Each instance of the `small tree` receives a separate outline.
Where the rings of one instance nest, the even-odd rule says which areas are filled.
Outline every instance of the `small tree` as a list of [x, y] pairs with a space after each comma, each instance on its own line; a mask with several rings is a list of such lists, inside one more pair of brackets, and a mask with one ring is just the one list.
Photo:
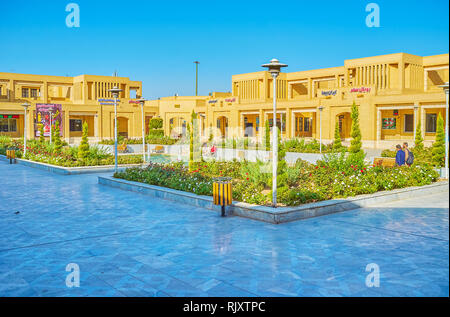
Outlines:
[[342, 148], [342, 144], [340, 135], [339, 126], [339, 121], [336, 121], [334, 137], [333, 149], [338, 150]]
[[52, 137], [54, 141], [55, 148], [55, 152], [59, 153], [60, 152], [62, 147], [62, 143], [60, 135], [60, 130], [59, 121], [56, 121], [54, 127], [54, 128], [52, 131], [53, 135]]
[[270, 149], [270, 127], [269, 122], [267, 119], [265, 122], [265, 129], [264, 140], [266, 151], [269, 151]]
[[351, 129], [351, 134], [352, 140], [349, 149], [350, 154], [349, 157], [351, 161], [355, 164], [362, 166], [364, 161], [365, 154], [362, 149], [362, 145], [361, 138], [362, 138], [359, 124], [359, 113], [358, 106], [353, 102], [351, 113], [352, 122]]
[[148, 137], [151, 138], [160, 138], [164, 136], [163, 123], [163, 119], [161, 118], [151, 118], [149, 121], [149, 130]]
[[40, 123], [42, 124], [39, 124], [39, 141], [41, 144], [45, 142], [44, 129], [44, 124]]
[[421, 126], [421, 122], [419, 118], [419, 120], [416, 129], [415, 144], [415, 148], [417, 151], [421, 151], [424, 149], [422, 133]]
[[356, 154], [361, 152], [362, 151], [361, 146], [362, 148], [361, 137], [361, 133], [359, 125], [359, 113], [358, 106], [356, 106], [355, 101], [352, 106], [351, 115], [352, 122], [351, 129], [351, 136], [352, 138], [349, 150], [350, 153], [354, 153]]
[[435, 140], [432, 147], [432, 160], [435, 165], [436, 166], [440, 167], [444, 166], [445, 162], [445, 140], [444, 121], [440, 113], [439, 113], [437, 121], [436, 139]]
[[88, 133], [88, 124], [86, 121], [83, 123], [82, 134], [82, 140], [79, 147], [78, 148], [78, 157], [80, 160], [84, 160], [88, 157], [89, 153]]

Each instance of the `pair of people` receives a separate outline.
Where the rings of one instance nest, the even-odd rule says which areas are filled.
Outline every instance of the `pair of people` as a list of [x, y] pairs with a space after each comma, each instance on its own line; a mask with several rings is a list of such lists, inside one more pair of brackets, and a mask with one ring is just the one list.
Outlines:
[[414, 157], [411, 151], [409, 151], [407, 142], [403, 142], [403, 147], [399, 144], [396, 145], [397, 152], [396, 157], [396, 164], [399, 166], [407, 165], [408, 167], [412, 165], [414, 158]]

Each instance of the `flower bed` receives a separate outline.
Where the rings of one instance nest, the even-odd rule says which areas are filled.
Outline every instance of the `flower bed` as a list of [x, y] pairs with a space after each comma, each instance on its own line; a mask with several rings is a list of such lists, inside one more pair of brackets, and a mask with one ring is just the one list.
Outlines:
[[[405, 167], [398, 167], [390, 168], [374, 166], [355, 165], [343, 155], [333, 155], [315, 165], [299, 160], [292, 166], [287, 169], [287, 186], [278, 189], [278, 201], [280, 205], [293, 206], [318, 201], [372, 193], [399, 188], [427, 185], [437, 180], [438, 175], [431, 167], [417, 166], [409, 168]], [[234, 200], [255, 204], [264, 205], [270, 204], [271, 198], [271, 164], [260, 162], [222, 162], [210, 161], [208, 162], [195, 162], [191, 172], [182, 163], [160, 164], [152, 164], [145, 168], [130, 168], [115, 174], [113, 177], [139, 182], [195, 193], [195, 194], [212, 196], [212, 188], [213, 178], [219, 176], [233, 177], [233, 196]]]
[[[115, 161], [114, 156], [97, 147], [89, 147], [87, 157], [81, 159], [79, 156], [79, 151], [78, 147], [63, 146], [60, 151], [55, 150], [55, 145], [47, 142], [40, 142], [36, 140], [29, 140], [27, 143], [27, 151], [24, 157], [23, 154], [23, 141], [3, 137], [0, 141], [0, 154], [5, 155], [7, 148], [12, 147], [18, 148], [15, 155], [19, 158], [23, 158], [32, 161], [50, 164], [58, 166], [67, 167], [95, 166], [114, 165]], [[143, 159], [141, 155], [129, 155], [125, 156], [118, 156], [118, 164], [138, 164], [143, 162]]]

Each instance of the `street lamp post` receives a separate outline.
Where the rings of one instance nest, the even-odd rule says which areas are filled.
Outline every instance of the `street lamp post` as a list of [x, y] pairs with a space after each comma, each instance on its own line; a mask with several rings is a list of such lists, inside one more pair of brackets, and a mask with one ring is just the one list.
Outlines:
[[144, 108], [144, 104], [146, 100], [143, 98], [141, 98], [138, 100], [141, 106], [142, 125], [142, 143], [143, 149], [142, 147], [143, 155], [143, 161], [145, 164], [146, 160], [145, 143], [145, 125]]
[[24, 141], [23, 156], [25, 157], [27, 146], [27, 111], [28, 109], [31, 105], [27, 103], [22, 104], [22, 106], [24, 109]]
[[448, 157], [449, 153], [448, 152], [448, 145], [449, 139], [448, 130], [449, 124], [448, 126], [449, 108], [449, 82], [444, 83], [446, 84], [439, 86], [444, 89], [445, 94], [446, 98], [446, 102], [445, 121], [445, 178], [448, 179], [449, 177]]
[[49, 110], [50, 120], [50, 144], [52, 144], [52, 133], [53, 117], [53, 111], [51, 110]]
[[196, 65], [196, 81], [195, 96], [198, 96], [198, 64], [201, 62], [197, 61], [194, 61], [194, 62]]
[[278, 129], [276, 120], [277, 118], [276, 110], [277, 89], [276, 80], [279, 74], [282, 67], [287, 67], [288, 65], [280, 63], [277, 59], [272, 59], [270, 63], [261, 65], [267, 68], [273, 79], [273, 112], [272, 141], [272, 149], [273, 153], [272, 162], [273, 167], [272, 174], [272, 203], [274, 208], [278, 207], [277, 206], [277, 175], [278, 153]]
[[319, 140], [320, 138], [319, 144], [320, 150], [320, 154], [322, 154], [322, 112], [324, 108], [323, 106], [320, 106], [318, 107], [319, 111]]
[[108, 91], [111, 92], [114, 98], [114, 133], [115, 153], [115, 171], [117, 174], [118, 168], [118, 153], [117, 134], [117, 101], [119, 94], [122, 90], [115, 86], [113, 88]]

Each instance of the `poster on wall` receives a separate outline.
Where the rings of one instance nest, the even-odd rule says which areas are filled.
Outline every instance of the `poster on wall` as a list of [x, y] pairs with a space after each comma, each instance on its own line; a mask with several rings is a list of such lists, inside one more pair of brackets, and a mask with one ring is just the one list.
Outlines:
[[383, 118], [382, 121], [382, 129], [391, 130], [396, 129], [396, 118]]
[[[62, 137], [64, 128], [63, 125], [62, 106], [59, 104], [36, 104], [36, 136], [40, 137], [39, 124], [43, 124], [44, 128], [44, 136], [50, 136], [50, 122], [54, 126], [56, 121], [60, 122], [59, 123], [60, 130], [60, 134]], [[52, 118], [50, 118], [50, 114], [52, 114]]]

